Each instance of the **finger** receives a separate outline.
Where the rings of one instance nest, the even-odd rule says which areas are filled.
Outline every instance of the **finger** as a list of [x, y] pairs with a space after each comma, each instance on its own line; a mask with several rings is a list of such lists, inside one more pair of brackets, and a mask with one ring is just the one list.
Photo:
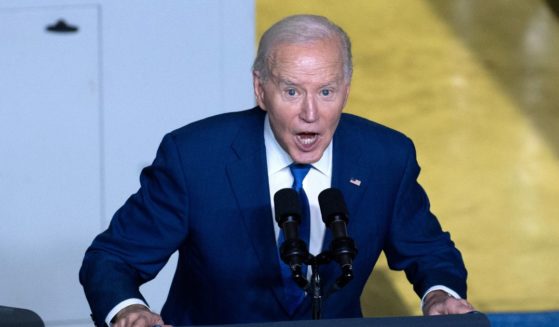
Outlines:
[[475, 310], [473, 306], [467, 301], [463, 299], [452, 299], [448, 301], [447, 302], [447, 306], [448, 314], [462, 314], [470, 312]]
[[151, 313], [145, 311], [143, 312], [139, 312], [131, 313], [119, 320], [119, 326], [126, 327], [149, 327], [153, 326], [152, 320], [154, 320]]
[[164, 323], [164, 322], [160, 316], [158, 315], [157, 315], [153, 317], [155, 319], [153, 320], [152, 321], [151, 326], [156, 327], [160, 327], [167, 326]]
[[425, 315], [441, 315], [446, 314], [446, 310], [444, 305], [442, 304], [444, 303], [438, 303], [431, 305], [428, 309]]
[[152, 324], [149, 323], [149, 320], [147, 316], [145, 315], [141, 315], [134, 317], [136, 319], [131, 319], [129, 326], [134, 327], [151, 327]]
[[160, 325], [158, 326], [162, 327], [164, 326], [164, 322], [160, 315], [155, 314], [154, 316], [153, 325]]
[[475, 311], [474, 307], [470, 303], [463, 299], [456, 299], [451, 297], [447, 297], [443, 301], [431, 304], [428, 309], [426, 313], [428, 315], [435, 315], [458, 314], [462, 314], [470, 312]]

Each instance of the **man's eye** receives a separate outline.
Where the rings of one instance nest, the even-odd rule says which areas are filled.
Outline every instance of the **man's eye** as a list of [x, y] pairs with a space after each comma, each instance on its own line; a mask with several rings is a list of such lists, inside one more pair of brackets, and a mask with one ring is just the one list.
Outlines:
[[291, 96], [295, 96], [297, 92], [296, 91], [295, 89], [288, 89], [287, 92], [288, 95]]
[[321, 95], [326, 96], [332, 95], [331, 94], [331, 90], [327, 89], [323, 89], [322, 91], [321, 89]]

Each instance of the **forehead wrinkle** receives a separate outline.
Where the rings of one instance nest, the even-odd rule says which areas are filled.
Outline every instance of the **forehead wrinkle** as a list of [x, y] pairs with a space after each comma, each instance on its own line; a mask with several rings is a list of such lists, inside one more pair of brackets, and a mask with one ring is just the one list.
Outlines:
[[269, 54], [268, 61], [269, 77], [276, 84], [280, 84], [298, 86], [314, 85], [318, 87], [333, 86], [337, 86], [343, 83], [344, 79], [343, 68], [343, 64], [339, 55], [334, 55], [325, 61], [320, 62], [320, 58], [318, 63], [313, 69], [309, 69], [317, 59], [312, 55], [291, 56], [289, 52], [286, 53], [283, 48], [279, 47]]
[[[321, 74], [315, 73], [307, 73], [303, 72], [299, 73], [287, 72], [283, 71], [280, 69], [272, 69], [270, 76], [275, 82], [279, 84], [294, 85], [294, 86], [306, 84], [319, 84], [321, 87], [341, 84], [343, 81], [343, 75], [339, 75], [338, 73], [333, 73], [322, 81], [317, 81], [313, 78]], [[308, 76], [310, 80], [304, 78]]]

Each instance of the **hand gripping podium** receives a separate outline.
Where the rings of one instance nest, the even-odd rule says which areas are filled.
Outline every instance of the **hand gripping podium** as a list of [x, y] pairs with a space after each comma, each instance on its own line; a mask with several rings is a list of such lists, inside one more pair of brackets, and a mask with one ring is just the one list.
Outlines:
[[474, 313], [457, 315], [423, 316], [389, 317], [375, 318], [361, 318], [339, 319], [307, 320], [258, 323], [226, 325], [215, 325], [212, 327], [445, 327], [449, 326], [456, 327], [490, 327], [490, 323], [488, 319], [483, 313]]

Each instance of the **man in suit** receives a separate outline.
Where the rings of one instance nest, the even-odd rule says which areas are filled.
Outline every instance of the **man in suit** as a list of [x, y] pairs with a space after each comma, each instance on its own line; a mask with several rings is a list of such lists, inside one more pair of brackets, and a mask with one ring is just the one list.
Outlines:
[[[191, 124], [165, 135], [152, 165], [144, 169], [141, 175], [141, 187], [115, 214], [108, 229], [96, 238], [86, 253], [80, 275], [96, 324], [111, 323], [117, 326], [175, 324], [218, 324], [303, 319], [311, 318], [311, 297], [301, 290], [293, 297], [288, 294], [290, 280], [282, 275], [285, 264], [278, 258], [278, 244], [283, 235], [273, 218], [273, 195], [280, 189], [290, 187], [297, 178], [291, 167], [305, 167], [308, 171], [302, 181], [302, 188], [308, 200], [309, 250], [315, 256], [328, 246], [333, 237], [322, 222], [317, 197], [322, 190], [332, 187], [340, 189], [345, 198], [349, 213], [348, 232], [360, 251], [353, 261], [354, 278], [346, 286], [324, 298], [322, 308], [323, 318], [361, 317], [360, 294], [382, 250], [391, 268], [404, 271], [421, 299], [425, 314], [465, 313], [474, 310], [466, 300], [466, 271], [460, 254], [429, 209], [428, 197], [417, 182], [419, 171], [412, 142], [400, 133], [365, 119], [342, 113], [349, 93], [352, 70], [350, 41], [343, 30], [323, 17], [302, 15], [288, 17], [272, 26], [262, 37], [253, 68], [254, 90], [258, 107], [249, 110], [218, 115]], [[160, 316], [149, 309], [139, 290], [140, 284], [153, 279], [176, 249], [180, 255], [169, 295]], [[330, 289], [341, 272], [338, 263], [331, 262], [319, 267], [323, 288]]]

